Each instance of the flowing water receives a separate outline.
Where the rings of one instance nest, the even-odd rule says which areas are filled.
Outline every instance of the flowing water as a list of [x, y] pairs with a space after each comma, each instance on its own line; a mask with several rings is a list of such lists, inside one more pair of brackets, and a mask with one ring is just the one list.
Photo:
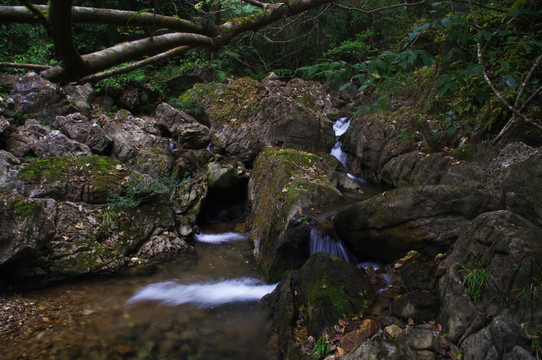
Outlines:
[[268, 308], [259, 302], [260, 298], [274, 289], [276, 285], [264, 284], [259, 277], [259, 272], [252, 256], [252, 246], [247, 239], [247, 234], [239, 230], [240, 224], [230, 221], [223, 223], [215, 222], [201, 226], [203, 233], [198, 236], [195, 245], [197, 256], [189, 256], [161, 266], [160, 270], [148, 275], [109, 278], [58, 286], [22, 295], [24, 303], [35, 308], [35, 317], [26, 321], [34, 321], [27, 333], [22, 332], [8, 344], [1, 343], [0, 358], [53, 359], [184, 359], [190, 360], [235, 359], [277, 359], [277, 348], [269, 341], [272, 337]]

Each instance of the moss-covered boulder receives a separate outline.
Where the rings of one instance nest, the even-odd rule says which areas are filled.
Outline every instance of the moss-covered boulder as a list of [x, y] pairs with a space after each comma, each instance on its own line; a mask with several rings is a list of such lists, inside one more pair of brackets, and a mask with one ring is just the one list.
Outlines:
[[366, 313], [374, 299], [374, 291], [363, 270], [332, 255], [325, 253], [316, 253], [310, 257], [300, 270], [287, 273], [275, 290], [263, 299], [270, 304], [273, 312], [273, 325], [279, 337], [279, 345], [283, 354], [289, 354], [284, 358], [306, 358], [297, 342], [303, 339], [294, 340], [293, 333], [309, 335], [318, 338], [324, 336], [324, 332], [338, 323], [339, 319], [343, 320], [362, 315]]
[[123, 178], [131, 173], [120, 163], [108, 157], [98, 156], [68, 157], [61, 156], [48, 159], [39, 160], [35, 159], [23, 165], [17, 174], [17, 178], [23, 182], [25, 186], [19, 191], [27, 196], [35, 198], [53, 198], [57, 200], [82, 201], [92, 204], [106, 203], [110, 195], [115, 193]]
[[459, 185], [434, 185], [405, 187], [389, 191], [339, 211], [334, 219], [335, 229], [343, 241], [347, 242], [357, 253], [372, 259], [379, 259], [389, 263], [403, 256], [410, 250], [417, 250], [432, 257], [441, 252], [446, 252], [464, 228], [479, 214], [501, 208], [500, 199], [491, 192], [476, 184], [461, 184]]
[[333, 211], [344, 205], [344, 200], [339, 190], [332, 185], [328, 178], [335, 173], [337, 159], [329, 155], [320, 156], [295, 150], [270, 147], [262, 152], [256, 161], [249, 184], [249, 197], [251, 204], [251, 225], [250, 238], [255, 247], [255, 256], [263, 271], [267, 280], [276, 281], [280, 279], [285, 271], [300, 268], [309, 256], [310, 219], [315, 215]]
[[272, 75], [262, 82], [245, 78], [234, 81], [229, 84], [220, 86], [213, 84], [205, 85], [206, 91], [200, 87], [191, 90], [189, 97], [197, 98], [204, 107], [210, 125], [212, 141], [216, 149], [235, 156], [245, 163], [251, 163], [266, 146], [275, 146], [297, 149], [315, 153], [328, 153], [335, 141], [332, 124], [326, 115], [331, 113], [331, 101], [320, 85], [316, 83], [297, 79], [287, 83], [275, 79]]

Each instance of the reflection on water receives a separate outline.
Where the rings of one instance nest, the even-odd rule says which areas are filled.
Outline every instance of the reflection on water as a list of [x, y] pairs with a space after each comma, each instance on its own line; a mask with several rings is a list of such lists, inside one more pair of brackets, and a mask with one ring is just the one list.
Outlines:
[[[214, 237], [221, 240], [208, 243], [196, 241], [196, 255], [163, 265], [161, 269], [152, 275], [104, 279], [49, 288], [29, 295], [29, 301], [35, 302], [42, 312], [33, 319], [36, 323], [35, 330], [28, 334], [22, 334], [6, 348], [0, 349], [0, 358], [59, 359], [156, 359], [218, 360], [231, 359], [277, 359], [276, 345], [271, 343], [271, 326], [267, 307], [257, 301], [264, 295], [274, 289], [275, 285], [265, 285], [258, 279], [259, 273], [252, 257], [252, 247], [245, 234], [231, 233], [227, 236], [231, 241], [225, 241], [223, 235]], [[210, 236], [215, 229], [204, 228], [206, 236]]]

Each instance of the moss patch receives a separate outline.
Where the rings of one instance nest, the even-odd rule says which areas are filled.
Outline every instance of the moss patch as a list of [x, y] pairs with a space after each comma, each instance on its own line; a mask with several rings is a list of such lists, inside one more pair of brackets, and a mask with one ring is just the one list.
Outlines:
[[14, 205], [14, 211], [16, 215], [23, 216], [28, 216], [32, 215], [35, 211], [37, 207], [36, 203], [32, 201], [18, 200]]

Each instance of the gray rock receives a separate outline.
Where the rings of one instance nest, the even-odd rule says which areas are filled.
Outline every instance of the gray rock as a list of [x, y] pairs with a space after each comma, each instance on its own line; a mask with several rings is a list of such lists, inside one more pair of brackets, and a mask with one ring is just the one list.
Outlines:
[[229, 188], [248, 178], [247, 173], [243, 163], [230, 162], [221, 157], [214, 157], [218, 161], [209, 162], [207, 165], [207, 179], [209, 188]]
[[[459, 344], [465, 359], [484, 359], [503, 357], [517, 345], [522, 346], [521, 324], [529, 325], [542, 323], [542, 312], [524, 295], [528, 294], [535, 278], [540, 274], [539, 260], [542, 256], [542, 231], [529, 221], [516, 214], [503, 210], [483, 214], [477, 217], [463, 232], [454, 246], [451, 254], [446, 257], [439, 267], [440, 278], [438, 287], [442, 305], [442, 323], [452, 342]], [[482, 271], [488, 276], [484, 286], [480, 288], [475, 299], [467, 293], [468, 287], [463, 286], [464, 277], [469, 273], [474, 274], [474, 270]]]
[[58, 87], [54, 84], [35, 73], [31, 72], [21, 77], [10, 95], [12, 106], [12, 110], [50, 123], [59, 115], [66, 115], [77, 111], [77, 109], [72, 105], [63, 89]]
[[76, 113], [65, 116], [58, 116], [55, 120], [54, 125], [58, 127], [62, 133], [71, 139], [87, 145], [91, 149], [93, 153], [100, 154], [104, 154], [112, 144], [112, 140], [107, 136], [101, 126], [94, 122], [92, 122], [84, 115], [80, 113]]
[[79, 112], [83, 113], [89, 117], [91, 109], [90, 103], [92, 98], [94, 94], [94, 90], [91, 84], [87, 84], [82, 85], [68, 84], [62, 87], [67, 95], [67, 97], [70, 102]]
[[431, 325], [427, 324], [422, 324], [420, 325], [410, 326], [405, 329], [397, 338], [397, 342], [405, 344], [414, 350], [429, 350], [433, 352], [436, 352], [438, 345], [438, 340], [440, 332]]
[[335, 228], [342, 240], [349, 243], [357, 253], [365, 255], [371, 258], [391, 262], [403, 256], [412, 249], [431, 256], [444, 252], [453, 244], [464, 227], [480, 213], [500, 208], [499, 200], [490, 192], [478, 185], [468, 184], [454, 185], [410, 186], [389, 191], [339, 211], [334, 219]]
[[17, 158], [10, 153], [4, 150], [0, 150], [0, 190], [10, 190], [17, 189], [20, 185], [17, 179], [17, 175], [20, 162]]
[[19, 126], [11, 133], [6, 142], [6, 149], [15, 156], [21, 159], [26, 156], [35, 156], [36, 143], [40, 139], [48, 134], [49, 130], [47, 127], [41, 125], [34, 119], [28, 119], [23, 126]]
[[54, 130], [37, 141], [35, 151], [36, 155], [41, 158], [49, 158], [57, 156], [84, 156], [92, 154], [92, 150], [86, 145], [70, 139], [59, 131], [58, 130]]
[[181, 111], [174, 108], [168, 104], [162, 103], [156, 108], [156, 124], [163, 134], [176, 139], [179, 147], [191, 149], [199, 149], [207, 147], [210, 142], [209, 128], [199, 123], [189, 115]]

